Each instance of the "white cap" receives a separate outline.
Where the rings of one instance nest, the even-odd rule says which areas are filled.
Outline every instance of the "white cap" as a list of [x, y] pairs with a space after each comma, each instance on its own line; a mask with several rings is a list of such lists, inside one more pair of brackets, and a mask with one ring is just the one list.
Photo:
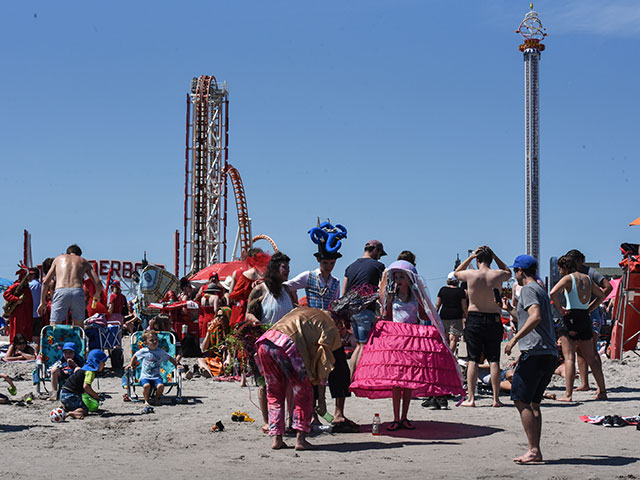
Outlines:
[[457, 279], [454, 272], [450, 272], [447, 277], [447, 281], [457, 281]]

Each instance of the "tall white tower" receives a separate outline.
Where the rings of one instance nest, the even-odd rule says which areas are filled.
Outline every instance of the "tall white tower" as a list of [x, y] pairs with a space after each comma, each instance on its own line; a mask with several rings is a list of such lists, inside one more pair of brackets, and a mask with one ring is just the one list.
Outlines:
[[519, 45], [519, 50], [523, 52], [525, 69], [525, 129], [526, 141], [525, 152], [526, 226], [526, 253], [540, 261], [539, 254], [540, 250], [539, 237], [539, 72], [539, 62], [541, 54], [545, 47], [541, 42], [547, 35], [539, 18], [538, 13], [533, 10], [533, 4], [530, 4], [530, 10], [526, 15], [516, 31], [524, 38], [524, 44]]

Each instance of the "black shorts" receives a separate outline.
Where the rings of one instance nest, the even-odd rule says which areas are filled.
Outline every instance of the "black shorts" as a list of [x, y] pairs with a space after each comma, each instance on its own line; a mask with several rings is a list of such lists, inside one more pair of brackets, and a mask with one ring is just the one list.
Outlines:
[[558, 326], [558, 336], [566, 336], [573, 340], [589, 340], [593, 338], [592, 322], [588, 310], [584, 310], [572, 309], [562, 320]]
[[510, 396], [513, 401], [521, 401], [528, 404], [534, 403], [538, 404], [542, 401], [544, 392], [552, 377], [558, 362], [558, 357], [554, 355], [531, 355], [525, 352], [521, 355], [512, 379], [511, 393]]
[[351, 381], [350, 380], [350, 372], [344, 347], [341, 347], [332, 352], [334, 356], [335, 360], [334, 368], [329, 375], [328, 380], [329, 389], [332, 398], [342, 398], [351, 396], [349, 389]]
[[469, 360], [480, 364], [483, 352], [488, 362], [500, 362], [500, 349], [504, 331], [500, 316], [497, 314], [489, 313], [469, 312], [464, 330], [464, 338], [466, 343]]

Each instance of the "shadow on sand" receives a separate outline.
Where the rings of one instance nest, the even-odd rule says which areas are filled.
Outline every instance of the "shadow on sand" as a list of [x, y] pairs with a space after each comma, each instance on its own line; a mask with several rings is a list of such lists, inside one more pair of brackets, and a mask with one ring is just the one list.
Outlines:
[[[401, 429], [394, 431], [389, 431], [385, 428], [391, 423], [384, 423], [381, 427], [381, 437], [404, 438], [418, 440], [452, 440], [474, 438], [488, 436], [502, 431], [504, 429], [460, 423], [436, 421], [413, 421], [414, 430]], [[371, 424], [367, 425], [361, 425], [361, 433], [367, 433], [371, 432]]]
[[32, 428], [49, 428], [52, 426], [40, 425], [0, 425], [0, 432], [6, 433], [17, 432], [28, 430]]
[[458, 445], [458, 442], [444, 442], [440, 441], [432, 442], [404, 441], [387, 443], [380, 441], [365, 441], [363, 442], [348, 442], [328, 444], [314, 444], [316, 450], [321, 451], [348, 452], [354, 452], [370, 450], [378, 450], [395, 449], [413, 445], [432, 445], [436, 444], [447, 445]]
[[583, 456], [575, 458], [566, 458], [550, 460], [545, 460], [544, 465], [572, 465], [607, 466], [626, 466], [638, 462], [639, 458], [617, 456], [595, 455], [591, 455], [589, 456]]

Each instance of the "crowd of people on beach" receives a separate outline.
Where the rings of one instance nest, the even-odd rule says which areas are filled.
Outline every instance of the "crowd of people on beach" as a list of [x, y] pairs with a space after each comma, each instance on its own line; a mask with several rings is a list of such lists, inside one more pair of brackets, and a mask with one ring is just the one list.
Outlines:
[[[528, 442], [528, 451], [514, 460], [520, 463], [540, 462], [541, 402], [554, 372], [566, 377], [566, 392], [558, 401], [572, 402], [576, 358], [582, 384], [578, 390], [588, 390], [588, 368], [596, 382], [595, 400], [608, 399], [597, 342], [602, 321], [600, 305], [611, 290], [611, 283], [594, 269], [584, 266], [584, 255], [573, 249], [557, 261], [561, 277], [549, 293], [539, 276], [536, 259], [520, 254], [510, 267], [487, 246], [480, 246], [450, 274], [433, 303], [410, 250], [403, 251], [387, 266], [380, 260], [387, 254], [380, 240], [367, 241], [362, 256], [346, 266], [342, 283], [333, 273], [346, 229], [326, 223], [313, 230], [311, 237], [318, 249], [312, 267], [290, 278], [289, 256], [278, 251], [270, 255], [255, 247], [244, 253], [243, 266], [224, 279], [214, 272], [200, 285], [184, 277], [162, 297], [163, 313], [152, 316], [142, 314], [122, 293], [117, 279], [109, 282], [107, 295], [100, 279], [77, 245], [71, 245], [64, 254], [44, 260], [41, 268], [20, 268], [16, 282], [4, 292], [10, 345], [4, 360], [34, 360], [39, 353], [40, 331], [46, 325], [70, 324], [83, 328], [87, 317], [97, 314], [119, 324], [124, 332], [144, 330], [139, 348], [124, 369], [139, 369], [145, 404], [142, 413], [149, 414], [160, 401], [164, 388], [160, 365], [168, 360], [182, 376], [227, 377], [256, 382], [264, 432], [272, 436], [272, 449], [286, 448], [285, 435], [295, 433], [297, 450], [313, 448], [306, 438], [314, 425], [327, 420], [335, 433], [359, 432], [361, 427], [345, 415], [346, 398], [353, 395], [371, 398], [391, 398], [394, 418], [386, 427], [387, 431], [416, 429], [408, 414], [412, 397], [424, 398], [423, 407], [447, 410], [449, 399], [459, 398], [461, 407], [476, 407], [479, 371], [487, 366], [493, 407], [501, 407], [500, 390], [507, 390], [519, 412]], [[60, 400], [64, 415], [79, 419], [98, 408], [99, 396], [92, 385], [109, 356], [99, 349], [79, 353], [73, 341], [60, 346], [60, 358], [51, 370], [51, 400]], [[182, 348], [174, 358], [159, 347], [160, 332], [173, 332]], [[506, 372], [500, 369], [502, 350], [509, 356], [517, 343], [521, 356]], [[190, 371], [180, 365], [183, 357], [199, 357]], [[334, 402], [333, 415], [327, 411], [326, 385]], [[461, 339], [466, 346], [465, 355], [459, 355]], [[11, 377], [0, 375], [13, 388]]]

